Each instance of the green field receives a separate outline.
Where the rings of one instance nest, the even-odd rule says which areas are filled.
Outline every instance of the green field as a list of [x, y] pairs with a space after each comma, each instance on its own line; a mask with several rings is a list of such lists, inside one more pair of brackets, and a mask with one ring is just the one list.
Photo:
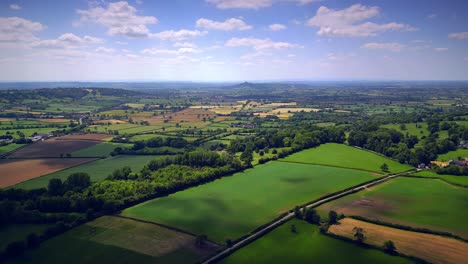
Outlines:
[[[374, 249], [367, 249], [348, 242], [340, 240], [321, 234], [317, 226], [309, 224], [303, 221], [293, 219], [287, 222], [270, 233], [236, 252], [222, 261], [223, 264], [254, 263], [258, 264], [265, 263], [296, 263], [300, 264], [311, 263], [347, 263], [351, 264], [356, 263], [386, 263], [390, 264], [407, 263], [414, 263], [405, 258], [388, 255], [381, 251]], [[293, 223], [297, 229], [297, 233], [293, 233], [289, 230]]]
[[410, 170], [410, 166], [401, 164], [397, 162], [379, 155], [342, 144], [328, 143], [319, 146], [315, 148], [305, 150], [291, 155], [285, 158], [284, 161], [312, 164], [326, 165], [364, 170], [382, 173], [380, 166], [385, 162], [389, 167], [389, 172], [394, 173]]
[[35, 128], [21, 129], [1, 130], [0, 131], [0, 136], [4, 135], [8, 132], [12, 133], [11, 136], [13, 136], [15, 138], [19, 138], [19, 136], [15, 133], [18, 131], [22, 132], [26, 137], [32, 136], [34, 133], [43, 134], [58, 130], [60, 130], [63, 128], [53, 127], [42, 127], [40, 128]]
[[158, 157], [163, 157], [161, 156], [117, 156], [103, 159], [102, 159], [82, 165], [67, 169], [56, 172], [20, 183], [14, 186], [14, 188], [33, 189], [38, 188], [47, 187], [49, 180], [55, 178], [59, 178], [63, 181], [71, 174], [77, 172], [85, 172], [89, 174], [92, 181], [100, 181], [106, 178], [113, 170], [121, 168], [125, 166], [130, 166], [133, 171], [138, 171], [151, 160]]
[[104, 142], [106, 143], [101, 143], [87, 148], [81, 149], [77, 151], [72, 153], [72, 157], [100, 157], [107, 156], [117, 147], [127, 148], [133, 146], [133, 144], [116, 143], [110, 142]]
[[0, 155], [2, 155], [11, 151], [18, 149], [20, 147], [25, 146], [22, 144], [16, 144], [12, 143], [4, 146], [0, 146]]
[[415, 176], [421, 176], [434, 178], [438, 178], [450, 183], [466, 186], [468, 187], [468, 176], [461, 176], [438, 174], [436, 172], [429, 170], [424, 170], [426, 171], [422, 171], [408, 175], [410, 176], [414, 175]]
[[437, 158], [438, 161], [443, 161], [458, 160], [459, 157], [464, 158], [468, 158], [468, 149], [456, 149], [458, 150], [448, 152], [448, 153], [438, 155]]
[[[421, 139], [422, 136], [426, 137], [429, 135], [429, 131], [427, 129], [427, 123], [423, 122], [424, 123], [409, 123], [403, 124], [406, 126], [406, 130], [402, 130], [400, 126], [400, 124], [392, 124], [382, 125], [382, 127], [396, 130], [404, 134], [409, 133], [407, 134], [413, 135]], [[418, 125], [421, 127], [416, 127], [416, 125]]]
[[152, 224], [148, 224], [126, 219], [109, 216], [105, 216], [75, 228], [57, 237], [50, 239], [34, 250], [30, 251], [8, 263], [66, 263], [70, 264], [79, 263], [186, 263], [193, 263], [200, 259], [200, 255], [193, 247], [192, 237], [187, 235], [178, 233]]
[[171, 195], [146, 202], [127, 209], [122, 212], [123, 215], [144, 219], [173, 226], [199, 234], [205, 234], [214, 241], [223, 242], [227, 239], [236, 239], [294, 207], [323, 196], [375, 178], [370, 172], [322, 166], [280, 162], [270, 162], [237, 174], [195, 188], [191, 188]]
[[418, 227], [426, 227], [434, 230], [451, 232], [468, 238], [468, 225], [466, 220], [468, 216], [466, 209], [468, 206], [468, 193], [464, 187], [457, 187], [435, 179], [422, 179], [418, 178], [402, 177], [360, 192], [339, 199], [323, 205], [319, 207], [322, 213], [327, 213], [331, 208], [346, 215], [358, 215], [382, 220], [387, 222], [396, 223]]
[[4, 249], [9, 243], [17, 241], [25, 241], [25, 240], [29, 234], [34, 233], [39, 236], [43, 233], [43, 231], [49, 227], [49, 225], [43, 224], [16, 224], [14, 225], [0, 226], [0, 237], [3, 239], [0, 239], [0, 251], [3, 251]]

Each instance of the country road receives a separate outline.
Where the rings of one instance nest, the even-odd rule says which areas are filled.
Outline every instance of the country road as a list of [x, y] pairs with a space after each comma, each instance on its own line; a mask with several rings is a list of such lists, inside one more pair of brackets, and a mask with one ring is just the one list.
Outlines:
[[[219, 252], [215, 255], [201, 262], [203, 264], [215, 263], [223, 258], [228, 255], [241, 248], [254, 240], [264, 235], [280, 225], [294, 217], [294, 212], [291, 212], [283, 217], [260, 229], [229, 247]], [[332, 200], [360, 191], [372, 186], [400, 176], [405, 175], [409, 173], [415, 171], [413, 170], [402, 173], [391, 175], [386, 176], [378, 180], [370, 182], [364, 183], [356, 187], [336, 194], [327, 198], [321, 199], [306, 206], [307, 209], [315, 207]]]

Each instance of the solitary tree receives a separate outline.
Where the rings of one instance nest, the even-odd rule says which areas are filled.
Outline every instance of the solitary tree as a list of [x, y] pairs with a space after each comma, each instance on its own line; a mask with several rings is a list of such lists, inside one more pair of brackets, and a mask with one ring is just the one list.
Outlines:
[[315, 224], [319, 224], [320, 222], [320, 215], [318, 215], [315, 209], [312, 208], [308, 210], [307, 211], [305, 214], [305, 220], [310, 223]]
[[328, 215], [328, 223], [331, 225], [336, 224], [338, 219], [338, 215], [336, 211], [331, 210]]
[[396, 248], [393, 242], [394, 241], [389, 240], [384, 242], [384, 251], [389, 254], [394, 255], [396, 254]]
[[362, 228], [358, 227], [354, 227], [353, 230], [354, 234], [354, 238], [355, 238], [357, 242], [362, 243], [363, 243], [363, 242], [365, 238], [364, 234], [364, 230]]
[[291, 226], [291, 232], [293, 233], [297, 233], [297, 229], [295, 225], [293, 223]]
[[385, 163], [383, 163], [380, 168], [382, 171], [387, 172], [389, 171], [389, 168], [387, 164]]

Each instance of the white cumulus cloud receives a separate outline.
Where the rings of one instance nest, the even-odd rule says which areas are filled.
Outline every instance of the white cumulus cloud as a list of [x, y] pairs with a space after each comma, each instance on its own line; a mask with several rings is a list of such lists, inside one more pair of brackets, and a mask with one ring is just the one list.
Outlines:
[[23, 42], [34, 41], [38, 39], [34, 34], [39, 31], [43, 30], [44, 26], [39, 22], [35, 22], [18, 17], [0, 17], [0, 42]]
[[36, 41], [31, 44], [32, 47], [41, 48], [75, 48], [81, 45], [88, 44], [94, 44], [103, 43], [102, 39], [97, 38], [89, 36], [79, 37], [72, 33], [66, 33], [55, 39], [51, 39], [41, 40]]
[[288, 49], [300, 47], [299, 45], [287, 42], [276, 42], [269, 39], [247, 38], [232, 38], [226, 42], [225, 46], [232, 47], [238, 47], [242, 46], [251, 47], [258, 51], [263, 50], [271, 50]]
[[401, 51], [405, 46], [401, 44], [393, 42], [389, 43], [378, 43], [375, 42], [371, 43], [367, 43], [362, 46], [362, 48], [368, 49], [379, 50], [387, 50], [395, 52]]
[[269, 24], [269, 29], [273, 31], [278, 31], [283, 30], [287, 28], [285, 25], [279, 24], [271, 24], [270, 26]]
[[99, 53], [114, 53], [115, 51], [115, 49], [111, 48], [104, 47], [100, 46], [101, 47], [98, 47], [95, 51]]
[[129, 2], [121, 1], [119, 2], [110, 3], [105, 7], [97, 7], [86, 10], [77, 10], [77, 12], [80, 16], [80, 23], [90, 22], [99, 24], [107, 27], [107, 34], [112, 35], [121, 35], [131, 37], [149, 37], [151, 33], [147, 26], [149, 24], [154, 24], [158, 22], [158, 18], [151, 16], [138, 16], [136, 8], [127, 3]]
[[152, 37], [167, 41], [184, 41], [188, 39], [203, 36], [207, 34], [207, 31], [191, 30], [182, 29], [177, 31], [171, 30], [160, 32], [155, 34], [151, 34], [151, 38]]
[[180, 48], [176, 50], [162, 49], [155, 48], [145, 49], [141, 51], [142, 54], [151, 55], [179, 55], [179, 56], [187, 54], [196, 54], [201, 53], [201, 51], [197, 49], [193, 48], [189, 48], [185, 47], [186, 48]]
[[374, 36], [381, 32], [390, 31], [414, 31], [416, 29], [408, 25], [394, 22], [383, 24], [379, 24], [367, 21], [365, 21], [380, 14], [380, 9], [376, 6], [365, 6], [358, 3], [347, 8], [339, 10], [332, 9], [322, 6], [317, 10], [316, 15], [307, 21], [307, 25], [317, 27], [319, 27], [318, 35], [333, 36], [340, 36], [363, 37]]
[[240, 31], [252, 29], [252, 26], [246, 24], [243, 20], [235, 18], [231, 18], [227, 19], [223, 22], [214, 21], [209, 19], [203, 18], [201, 18], [196, 21], [196, 27], [203, 28], [209, 30], [221, 30], [225, 31], [240, 30], [242, 30]]

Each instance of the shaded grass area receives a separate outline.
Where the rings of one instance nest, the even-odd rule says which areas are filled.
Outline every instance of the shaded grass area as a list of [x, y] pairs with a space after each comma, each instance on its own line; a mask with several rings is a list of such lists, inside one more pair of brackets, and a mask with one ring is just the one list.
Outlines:
[[[155, 246], [158, 242], [161, 247], [166, 246], [171, 246], [166, 243], [171, 243], [171, 239], [178, 235], [175, 232], [166, 230], [154, 225], [141, 223], [140, 222], [107, 216], [75, 228], [57, 237], [51, 239], [45, 242], [39, 247], [31, 251], [28, 251], [23, 255], [7, 263], [66, 263], [70, 264], [79, 263], [180, 263], [195, 262], [197, 259], [197, 255], [181, 247], [177, 247], [160, 256], [155, 256], [146, 254], [127, 248], [128, 245], [139, 246], [145, 246], [142, 242], [148, 244], [148, 239], [152, 239]], [[94, 232], [90, 231], [94, 228]]]
[[280, 215], [282, 213], [296, 206], [318, 198], [330, 193], [350, 187], [376, 178], [369, 172], [323, 166], [278, 162], [270, 162], [207, 184], [143, 203], [127, 209], [122, 212], [123, 215], [161, 223], [172, 226], [198, 234], [206, 234], [208, 238], [218, 242], [223, 242], [227, 239], [236, 239]]
[[113, 170], [121, 168], [125, 166], [130, 166], [134, 172], [143, 168], [150, 160], [164, 156], [116, 156], [99, 160], [79, 166], [59, 171], [20, 183], [14, 186], [14, 188], [31, 189], [46, 187], [50, 179], [57, 178], [64, 180], [71, 174], [77, 172], [85, 172], [89, 174], [92, 181], [100, 181], [105, 179]]
[[8, 244], [12, 242], [19, 241], [25, 241], [25, 240], [29, 234], [34, 233], [39, 236], [43, 233], [43, 231], [49, 227], [49, 225], [43, 224], [13, 224], [15, 225], [0, 226], [0, 251], [3, 251]]
[[[401, 257], [387, 255], [379, 250], [363, 248], [351, 243], [340, 240], [321, 234], [318, 227], [299, 220], [295, 219], [287, 222], [270, 233], [224, 259], [221, 263], [226, 264], [249, 263], [390, 263], [414, 263], [411, 261]], [[291, 225], [296, 225], [297, 233], [291, 232]]]
[[390, 172], [395, 173], [405, 171], [411, 169], [411, 167], [397, 162], [382, 156], [363, 150], [341, 144], [331, 143], [323, 144], [315, 148], [305, 150], [291, 155], [282, 160], [284, 161], [314, 164], [326, 165], [359, 169], [383, 173], [380, 168], [383, 163], [387, 164]]
[[330, 210], [344, 213], [346, 215], [356, 215], [396, 224], [400, 224], [415, 227], [426, 228], [437, 231], [443, 231], [450, 232], [463, 237], [468, 237], [468, 225], [466, 221], [468, 214], [466, 211], [468, 204], [468, 193], [465, 188], [454, 186], [437, 180], [402, 177], [357, 193], [347, 196], [323, 205], [318, 208], [319, 212], [324, 215]]

